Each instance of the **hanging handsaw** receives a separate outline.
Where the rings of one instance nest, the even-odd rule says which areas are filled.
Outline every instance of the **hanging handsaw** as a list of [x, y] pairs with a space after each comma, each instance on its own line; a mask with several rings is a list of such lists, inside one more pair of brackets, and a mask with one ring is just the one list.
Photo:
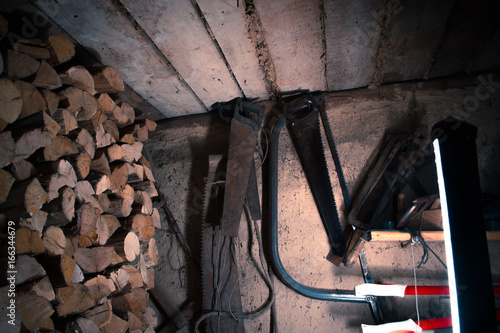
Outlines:
[[326, 229], [329, 239], [334, 250], [338, 256], [344, 256], [346, 251], [346, 245], [331, 185], [330, 179], [323, 148], [319, 123], [319, 112], [320, 108], [324, 108], [324, 102], [322, 97], [316, 98], [311, 95], [303, 95], [293, 100], [284, 104], [284, 112], [287, 117], [290, 133], [298, 149], [298, 152], [319, 212]]

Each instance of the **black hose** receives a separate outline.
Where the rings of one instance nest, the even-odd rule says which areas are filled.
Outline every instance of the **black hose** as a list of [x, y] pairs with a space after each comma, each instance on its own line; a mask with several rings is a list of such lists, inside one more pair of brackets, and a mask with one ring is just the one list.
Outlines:
[[314, 288], [303, 285], [292, 278], [285, 269], [279, 257], [278, 242], [278, 166], [279, 138], [281, 130], [286, 121], [286, 115], [281, 115], [273, 127], [270, 139], [268, 167], [269, 167], [269, 195], [268, 197], [269, 203], [271, 246], [270, 254], [271, 258], [271, 264], [277, 277], [287, 286], [301, 295], [314, 299], [326, 301], [350, 302], [359, 303], [370, 303], [369, 299], [365, 297], [356, 297], [353, 291], [339, 290], [327, 290]]

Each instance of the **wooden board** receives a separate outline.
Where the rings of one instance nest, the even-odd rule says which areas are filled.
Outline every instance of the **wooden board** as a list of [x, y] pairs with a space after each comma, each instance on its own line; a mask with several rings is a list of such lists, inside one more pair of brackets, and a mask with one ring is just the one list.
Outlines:
[[334, 1], [324, 1], [325, 13], [326, 64], [326, 77], [329, 91], [349, 89], [368, 85], [371, 81], [375, 65], [374, 61], [376, 46], [380, 31], [379, 19], [377, 13], [384, 8], [385, 1], [381, 0], [353, 1], [332, 0]]
[[103, 63], [117, 68], [125, 82], [167, 117], [177, 116], [203, 112], [207, 111], [193, 93], [179, 79], [177, 75], [150, 46], [140, 33], [133, 26], [117, 6], [115, 2], [110, 0], [74, 1], [58, 5], [56, 10], [45, 6], [46, 1], [38, 0], [34, 2], [78, 42], [98, 56]]
[[279, 1], [255, 0], [254, 4], [266, 34], [266, 39], [270, 53], [274, 63], [277, 77], [277, 83], [281, 91], [286, 91], [298, 89], [326, 90], [325, 67], [322, 57], [323, 51], [323, 34], [320, 20], [322, 15], [319, 0], [287, 0]]
[[428, 68], [431, 63], [434, 51], [441, 40], [441, 36], [445, 29], [446, 21], [450, 14], [454, 1], [450, 0], [437, 1], [429, 0], [416, 1], [404, 0], [401, 4], [397, 11], [393, 16], [393, 22], [389, 44], [384, 64], [385, 68], [385, 73], [383, 78], [383, 82], [391, 82], [420, 79], [424, 76]]
[[476, 55], [480, 48], [493, 34], [498, 24], [498, 14], [500, 11], [500, 1], [481, 0], [473, 2], [463, 1], [457, 3], [456, 7], [453, 11], [448, 23], [449, 27], [446, 34], [429, 75], [430, 78], [463, 72], [467, 69], [467, 67]]
[[[202, 21], [191, 2], [187, 0], [178, 1], [174, 0], [163, 1], [159, 0], [148, 0], [140, 2], [129, 0], [124, 0], [122, 3], [157, 46], [164, 55], [204, 104], [208, 107], [217, 102], [230, 100], [241, 95], [239, 90], [224, 61], [217, 50]], [[149, 70], [144, 73], [155, 73]]]
[[264, 82], [264, 75], [259, 65], [255, 49], [248, 34], [244, 5], [242, 3], [237, 8], [237, 2], [230, 0], [217, 1], [205, 0], [198, 0], [198, 4], [235, 76], [246, 97], [258, 97], [261, 99], [268, 99], [269, 97]]

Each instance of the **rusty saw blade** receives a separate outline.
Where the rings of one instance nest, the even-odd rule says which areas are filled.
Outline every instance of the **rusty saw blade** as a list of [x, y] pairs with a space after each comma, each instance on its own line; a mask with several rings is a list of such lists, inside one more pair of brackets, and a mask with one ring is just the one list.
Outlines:
[[237, 257], [235, 251], [235, 239], [221, 233], [220, 223], [221, 210], [224, 194], [224, 187], [219, 184], [214, 184], [215, 177], [221, 164], [222, 156], [209, 156], [209, 172], [206, 180], [202, 227], [202, 252], [201, 256], [202, 284], [202, 301], [203, 313], [207, 315], [205, 322], [205, 332], [244, 332], [244, 324], [241, 318], [242, 310], [237, 262]]
[[331, 185], [330, 179], [323, 148], [319, 123], [319, 109], [325, 105], [322, 101], [322, 96], [318, 99], [311, 95], [304, 95], [284, 104], [284, 112], [287, 117], [291, 136], [294, 141], [305, 172], [319, 212], [332, 246], [338, 256], [344, 256], [346, 251], [346, 245]]

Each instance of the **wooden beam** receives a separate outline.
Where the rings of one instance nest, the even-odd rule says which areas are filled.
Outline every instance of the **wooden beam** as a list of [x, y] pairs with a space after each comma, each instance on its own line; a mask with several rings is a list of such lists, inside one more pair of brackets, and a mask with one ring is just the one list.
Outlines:
[[255, 0], [254, 4], [266, 34], [266, 39], [272, 59], [276, 68], [277, 83], [281, 91], [286, 91], [298, 89], [321, 90], [326, 90], [325, 67], [322, 57], [323, 53], [323, 33], [320, 20], [322, 16], [319, 0], [306, 1], [294, 0], [275, 1], [261, 0]]
[[[130, 0], [125, 0], [121, 2], [156, 45], [204, 104], [209, 107], [215, 102], [231, 100], [242, 95], [239, 90], [226, 65], [196, 10], [190, 1], [160, 0], [149, 0], [141, 2]], [[149, 70], [144, 73], [155, 73]]]
[[[398, 241], [402, 242], [410, 240], [410, 234], [402, 232], [394, 231], [371, 231], [372, 241], [394, 242]], [[442, 231], [422, 231], [422, 236], [426, 242], [440, 241], [444, 241], [444, 235]], [[487, 237], [488, 241], [500, 241], [500, 231], [487, 231]]]
[[[110, 0], [81, 2], [71, 2], [58, 5], [56, 11], [43, 0], [36, 0], [36, 5], [57, 23], [77, 41], [81, 44], [96, 51], [100, 57], [102, 62], [118, 69], [125, 83], [126, 83], [160, 111], [168, 117], [204, 112], [206, 110], [189, 88], [179, 80], [176, 72], [164, 62], [160, 55], [158, 55], [141, 33], [137, 31], [115, 2]], [[80, 28], [85, 25], [85, 29]]]
[[247, 30], [247, 23], [245, 13], [245, 9], [243, 5], [237, 6], [237, 2], [231, 1], [221, 1], [199, 0], [198, 5], [202, 11], [205, 19], [209, 25], [242, 90], [247, 97], [257, 97], [268, 100], [269, 96], [264, 83], [264, 74], [260, 68], [255, 49]]

